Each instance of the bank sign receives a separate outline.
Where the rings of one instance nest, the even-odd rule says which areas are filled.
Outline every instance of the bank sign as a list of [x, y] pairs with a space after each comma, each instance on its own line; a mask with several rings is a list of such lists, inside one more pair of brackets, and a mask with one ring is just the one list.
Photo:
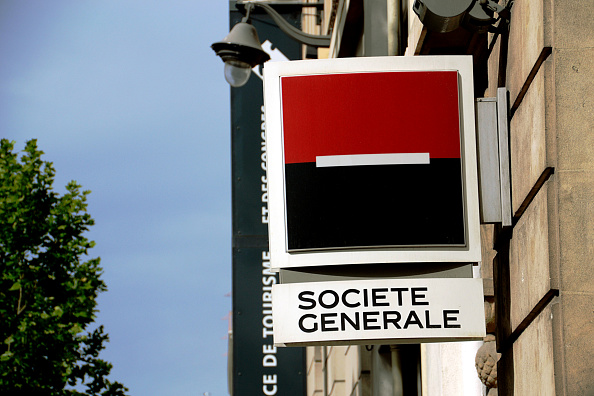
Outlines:
[[400, 343], [406, 343], [481, 340], [485, 335], [482, 279], [405, 279], [322, 282], [280, 284], [273, 286], [273, 320], [275, 325], [274, 342], [280, 346], [362, 344], [374, 344], [393, 343], [395, 338]]
[[283, 62], [267, 65], [265, 69], [265, 105], [267, 122], [269, 202], [269, 229], [272, 266], [278, 268], [348, 264], [411, 262], [480, 262], [478, 198], [474, 128], [474, 102], [471, 57], [459, 56], [388, 57]]

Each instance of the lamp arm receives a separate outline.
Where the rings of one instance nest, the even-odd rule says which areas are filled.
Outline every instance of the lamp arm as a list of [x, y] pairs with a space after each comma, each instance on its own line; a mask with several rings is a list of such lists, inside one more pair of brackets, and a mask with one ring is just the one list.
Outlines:
[[268, 13], [283, 32], [293, 39], [301, 43], [314, 47], [329, 47], [330, 45], [331, 36], [327, 35], [315, 35], [306, 33], [296, 28], [288, 22], [277, 12], [269, 5], [264, 3], [253, 1], [244, 1], [243, 4], [256, 6], [262, 8], [267, 13]]

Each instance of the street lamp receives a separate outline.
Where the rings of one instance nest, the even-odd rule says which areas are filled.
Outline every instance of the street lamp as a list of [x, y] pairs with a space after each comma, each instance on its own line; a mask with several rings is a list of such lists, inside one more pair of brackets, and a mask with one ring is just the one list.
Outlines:
[[[282, 31], [293, 39], [303, 44], [315, 47], [330, 47], [330, 36], [308, 34], [296, 28], [289, 23], [268, 4], [261, 2], [244, 1], [237, 5], [245, 5], [246, 15], [239, 23], [235, 25], [224, 39], [211, 45], [216, 54], [225, 62], [225, 78], [232, 87], [241, 87], [248, 81], [252, 68], [269, 60], [270, 56], [262, 48], [255, 28], [250, 22], [250, 15], [254, 7], [259, 7], [269, 14]], [[299, 6], [308, 7], [319, 5], [310, 3], [300, 3]]]
[[241, 87], [248, 81], [252, 68], [269, 60], [270, 56], [262, 49], [255, 27], [249, 23], [249, 16], [253, 7], [250, 3], [246, 9], [246, 16], [237, 24], [232, 29], [229, 33], [222, 41], [212, 44], [211, 47], [222, 60], [225, 64], [224, 71], [225, 78], [230, 85], [234, 87]]

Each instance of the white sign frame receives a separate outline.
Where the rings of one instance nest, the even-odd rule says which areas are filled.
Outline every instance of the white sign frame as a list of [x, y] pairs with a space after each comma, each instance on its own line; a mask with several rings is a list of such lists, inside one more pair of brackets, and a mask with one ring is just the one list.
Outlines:
[[[429, 278], [425, 279], [389, 279], [278, 284], [273, 286], [272, 302], [275, 346], [378, 344], [395, 344], [482, 340], [485, 336], [485, 318], [483, 302], [483, 284], [480, 278], [458, 278], [442, 279]], [[322, 308], [320, 301], [327, 306]]]
[[[419, 56], [417, 57], [372, 57], [278, 62], [267, 64], [264, 70], [264, 94], [267, 148], [267, 175], [269, 199], [269, 235], [272, 269], [316, 266], [377, 263], [462, 262], [473, 263], [481, 261], [479, 205], [474, 107], [473, 67], [471, 56]], [[467, 245], [460, 247], [390, 247], [296, 251], [289, 252], [286, 243], [286, 225], [284, 175], [284, 158], [282, 128], [281, 77], [324, 74], [380, 72], [383, 71], [457, 71], [459, 75], [461, 156], [464, 185], [465, 226]]]

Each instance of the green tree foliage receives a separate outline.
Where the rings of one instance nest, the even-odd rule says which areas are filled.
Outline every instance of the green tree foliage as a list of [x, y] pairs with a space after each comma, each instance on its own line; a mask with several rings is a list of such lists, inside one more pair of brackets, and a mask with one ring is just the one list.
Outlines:
[[74, 181], [66, 185], [66, 193], [61, 196], [53, 190], [55, 171], [51, 163], [42, 160], [35, 140], [28, 141], [22, 153], [14, 153], [14, 143], [2, 138], [0, 142], [0, 394], [47, 395], [125, 395], [128, 390], [122, 384], [106, 379], [113, 365], [97, 357], [108, 337], [102, 326], [92, 331], [86, 330], [95, 318], [97, 294], [107, 289], [100, 277], [102, 271], [99, 258], [88, 259], [88, 251], [95, 244], [83, 236], [93, 224], [93, 218], [86, 212], [88, 191], [82, 191]]

